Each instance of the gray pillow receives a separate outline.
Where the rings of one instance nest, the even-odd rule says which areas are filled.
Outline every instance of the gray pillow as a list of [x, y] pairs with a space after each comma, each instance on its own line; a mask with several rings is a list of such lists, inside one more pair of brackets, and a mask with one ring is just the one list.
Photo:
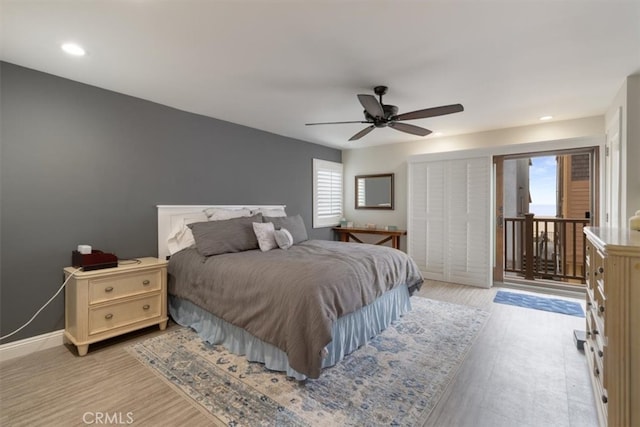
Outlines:
[[288, 230], [292, 236], [293, 240], [293, 244], [297, 244], [308, 239], [307, 231], [302, 218], [299, 214], [294, 216], [280, 217], [263, 217], [264, 222], [272, 222], [277, 230], [284, 228]]
[[191, 229], [193, 234], [198, 252], [204, 256], [209, 256], [226, 253], [239, 252], [258, 248], [258, 242], [253, 229], [253, 222], [262, 222], [262, 215], [258, 214], [250, 217], [243, 217], [224, 220], [193, 223], [187, 226]]

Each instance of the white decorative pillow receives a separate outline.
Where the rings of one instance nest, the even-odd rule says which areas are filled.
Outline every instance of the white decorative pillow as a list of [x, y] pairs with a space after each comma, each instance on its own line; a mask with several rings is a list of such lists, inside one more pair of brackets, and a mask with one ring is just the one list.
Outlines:
[[282, 228], [279, 230], [275, 230], [274, 234], [275, 240], [278, 246], [282, 249], [287, 249], [293, 245], [293, 238], [290, 232], [286, 228]]
[[265, 252], [278, 247], [275, 238], [274, 234], [275, 230], [273, 223], [269, 222], [265, 223], [258, 223], [254, 222], [253, 225], [254, 232], [258, 241], [258, 244], [261, 251]]
[[247, 217], [252, 216], [250, 209], [245, 208], [233, 209], [213, 207], [204, 210], [204, 212], [210, 221], [226, 220], [241, 217]]
[[253, 214], [261, 213], [263, 216], [278, 217], [285, 217], [287, 216], [284, 207], [281, 207], [277, 208], [260, 208], [252, 210]]
[[191, 246], [196, 243], [191, 230], [187, 225], [190, 224], [200, 222], [205, 222], [208, 220], [207, 215], [203, 212], [197, 212], [183, 217], [182, 220], [177, 222], [174, 226], [167, 239], [167, 245], [169, 252], [171, 255], [183, 249]]

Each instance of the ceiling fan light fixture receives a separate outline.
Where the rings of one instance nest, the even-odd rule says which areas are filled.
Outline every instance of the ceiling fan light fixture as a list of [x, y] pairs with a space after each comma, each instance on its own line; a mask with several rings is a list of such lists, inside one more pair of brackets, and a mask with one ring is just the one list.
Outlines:
[[78, 56], [78, 57], [86, 55], [86, 51], [79, 45], [75, 43], [64, 43], [61, 45], [61, 49], [65, 52], [73, 56]]

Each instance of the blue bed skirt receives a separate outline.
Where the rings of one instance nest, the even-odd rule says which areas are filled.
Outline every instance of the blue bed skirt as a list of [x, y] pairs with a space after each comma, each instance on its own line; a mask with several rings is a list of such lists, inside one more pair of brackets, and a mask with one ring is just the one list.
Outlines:
[[[211, 344], [221, 345], [234, 354], [243, 355], [250, 361], [263, 363], [270, 370], [285, 372], [289, 376], [301, 381], [307, 379], [305, 375], [294, 370], [289, 366], [287, 355], [280, 349], [255, 337], [244, 330], [219, 318], [190, 302], [170, 295], [169, 300], [169, 312], [176, 323], [194, 329], [202, 339]], [[322, 368], [335, 365], [347, 355], [365, 344], [405, 313], [411, 310], [410, 297], [407, 286], [400, 286], [387, 292], [371, 304], [355, 312], [339, 318], [334, 324], [332, 330], [333, 341], [326, 346], [326, 356], [323, 360]]]

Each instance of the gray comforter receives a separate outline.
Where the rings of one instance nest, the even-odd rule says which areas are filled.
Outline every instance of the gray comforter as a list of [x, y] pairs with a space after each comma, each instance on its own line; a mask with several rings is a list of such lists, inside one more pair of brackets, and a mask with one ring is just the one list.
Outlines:
[[244, 329], [256, 337], [277, 347], [287, 354], [290, 366], [311, 378], [318, 378], [320, 374], [323, 348], [332, 340], [331, 333], [333, 322], [338, 318], [371, 303], [385, 292], [401, 285], [418, 286], [424, 281], [417, 266], [404, 252], [387, 247], [364, 244], [316, 240], [309, 240], [285, 250], [277, 249], [266, 252], [256, 250], [203, 257], [194, 249], [186, 249], [173, 255], [169, 264], [169, 294], [186, 299], [228, 322]]

